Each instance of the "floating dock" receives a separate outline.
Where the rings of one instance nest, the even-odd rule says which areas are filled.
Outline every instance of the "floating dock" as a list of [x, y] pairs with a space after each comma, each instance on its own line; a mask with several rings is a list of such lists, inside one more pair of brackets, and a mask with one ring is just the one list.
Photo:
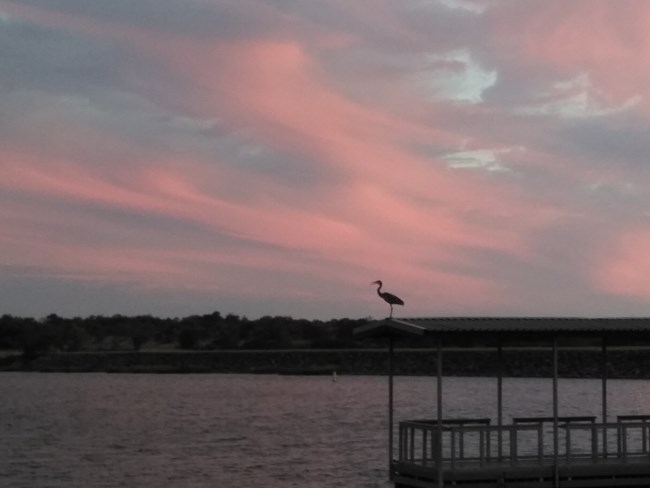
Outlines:
[[[581, 488], [650, 487], [650, 415], [609, 412], [607, 406], [607, 349], [612, 346], [636, 346], [650, 344], [650, 330], [647, 319], [465, 318], [418, 318], [414, 319], [391, 319], [366, 325], [354, 331], [359, 336], [386, 337], [388, 341], [389, 366], [388, 377], [388, 473], [396, 488], [440, 488], [454, 486], [470, 488]], [[456, 418], [443, 411], [443, 395], [444, 349], [460, 345], [471, 347], [491, 345], [498, 357], [496, 418]], [[394, 344], [400, 337], [432, 335], [437, 345], [431, 353], [437, 355], [437, 417], [432, 419], [407, 419], [395, 422], [393, 404], [393, 382]], [[546, 345], [552, 360], [552, 410], [548, 416], [503, 418], [502, 352], [513, 344]], [[577, 340], [600, 344], [601, 353], [601, 416], [562, 416], [558, 404], [558, 352], [564, 342]]]

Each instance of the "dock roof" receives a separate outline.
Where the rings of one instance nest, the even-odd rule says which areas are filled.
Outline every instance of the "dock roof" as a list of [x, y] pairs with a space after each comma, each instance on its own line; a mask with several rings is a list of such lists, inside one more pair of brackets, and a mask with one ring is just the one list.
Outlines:
[[434, 335], [444, 337], [457, 337], [462, 335], [483, 336], [498, 336], [509, 339], [526, 339], [553, 336], [582, 336], [591, 337], [596, 336], [641, 338], [650, 339], [650, 318], [635, 317], [627, 318], [544, 317], [430, 317], [428, 318], [393, 318], [369, 323], [356, 329], [355, 334], [361, 337], [403, 336]]

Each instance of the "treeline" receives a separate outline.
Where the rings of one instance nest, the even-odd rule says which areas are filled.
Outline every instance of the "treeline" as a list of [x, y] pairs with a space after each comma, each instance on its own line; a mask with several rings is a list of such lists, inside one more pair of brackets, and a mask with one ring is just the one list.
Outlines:
[[0, 319], [0, 349], [21, 351], [27, 358], [58, 351], [117, 351], [149, 349], [220, 350], [245, 349], [318, 349], [372, 347], [378, 345], [366, 340], [360, 343], [352, 334], [355, 328], [367, 323], [369, 319], [338, 319], [327, 321], [297, 319], [279, 316], [267, 316], [252, 320], [232, 314], [223, 316], [218, 312], [205, 315], [195, 315], [183, 318], [157, 318], [149, 315], [139, 316], [92, 316], [85, 318], [64, 318], [52, 314], [41, 320], [3, 315]]

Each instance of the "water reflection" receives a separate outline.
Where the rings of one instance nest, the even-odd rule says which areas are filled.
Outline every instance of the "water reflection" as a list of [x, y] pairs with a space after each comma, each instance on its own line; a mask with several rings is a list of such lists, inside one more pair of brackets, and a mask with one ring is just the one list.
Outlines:
[[[0, 381], [0, 486], [39, 488], [98, 487], [194, 487], [235, 486], [243, 488], [264, 487], [389, 487], [386, 477], [386, 377], [339, 376], [337, 383], [328, 377], [225, 375], [133, 375], [2, 373]], [[496, 417], [496, 380], [486, 378], [444, 378], [444, 408], [446, 417]], [[505, 379], [505, 417], [551, 414], [550, 379]], [[435, 417], [435, 378], [397, 377], [396, 382], [396, 419]], [[600, 382], [596, 380], [560, 380], [560, 411], [562, 415], [600, 415]], [[650, 381], [611, 381], [609, 401], [612, 414], [642, 413], [650, 391]]]

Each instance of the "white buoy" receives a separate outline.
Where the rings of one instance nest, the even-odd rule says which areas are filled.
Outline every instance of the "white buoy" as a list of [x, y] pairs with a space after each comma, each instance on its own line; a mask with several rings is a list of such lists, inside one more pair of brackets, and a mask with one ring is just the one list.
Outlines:
[[332, 380], [333, 382], [337, 382], [337, 375], [336, 371], [333, 371], [332, 376]]

